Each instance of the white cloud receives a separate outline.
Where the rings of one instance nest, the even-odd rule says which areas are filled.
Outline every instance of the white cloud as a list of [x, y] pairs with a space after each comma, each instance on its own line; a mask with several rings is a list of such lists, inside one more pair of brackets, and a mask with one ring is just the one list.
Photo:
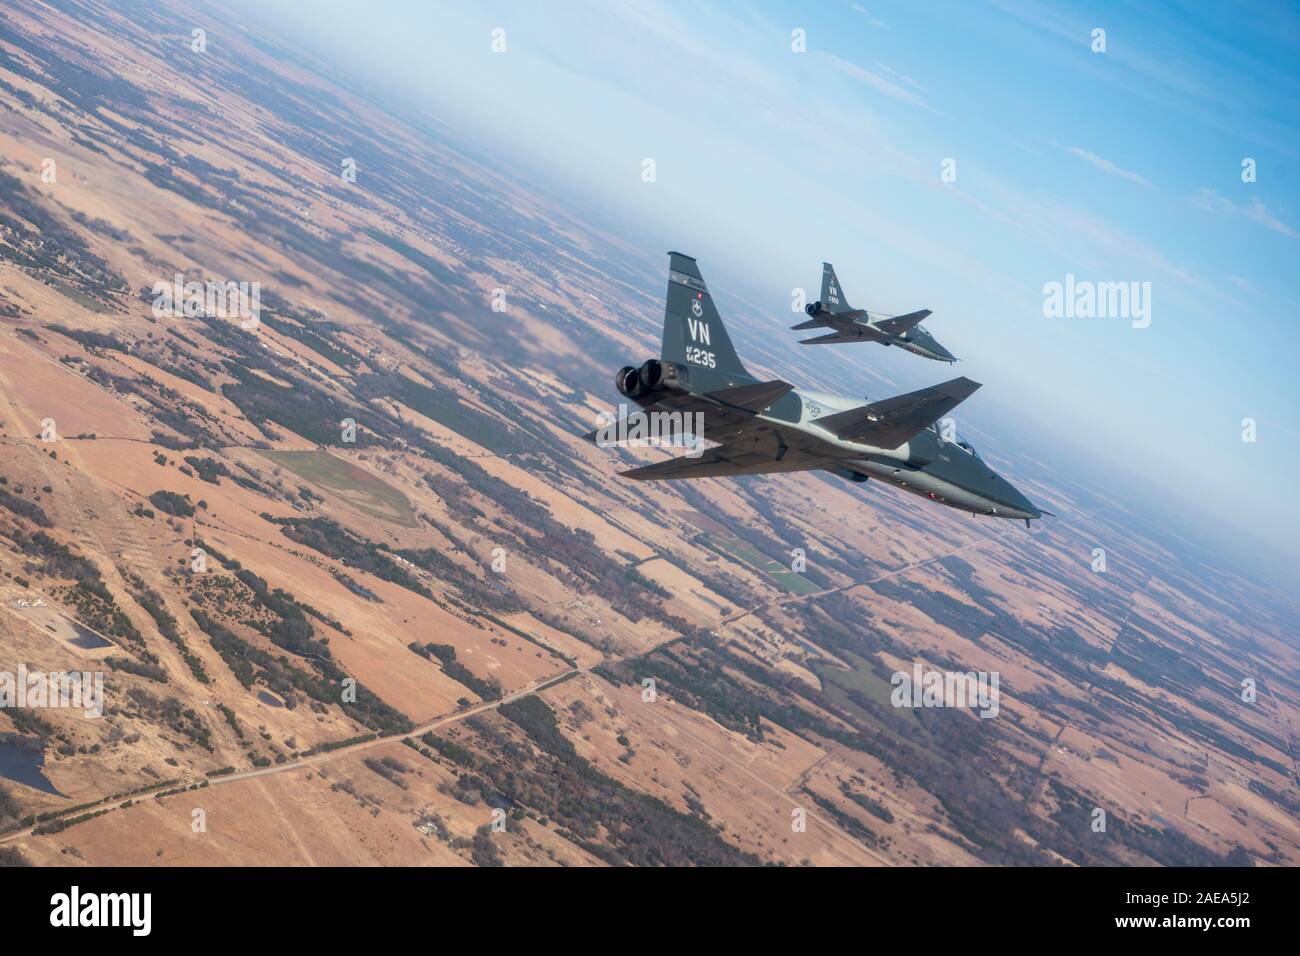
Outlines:
[[1300, 233], [1290, 226], [1276, 217], [1270, 209], [1261, 201], [1256, 199], [1249, 203], [1237, 204], [1207, 188], [1202, 188], [1192, 200], [1195, 205], [1205, 210], [1218, 213], [1242, 216], [1274, 232], [1292, 239], [1300, 238]]
[[836, 55], [822, 51], [816, 51], [814, 55], [842, 74], [890, 97], [933, 112], [940, 112], [930, 105], [922, 94], [923, 87], [910, 78], [896, 72], [882, 64], [876, 64], [879, 69], [873, 70], [859, 66]]
[[856, 3], [850, 3], [851, 9], [867, 19], [872, 26], [882, 29], [889, 29], [887, 24], [873, 16], [862, 4]]
[[1065, 151], [1083, 160], [1101, 171], [1150, 187], [1151, 183], [1139, 174], [1119, 167], [1115, 163], [1096, 154], [1077, 146], [1063, 146]]

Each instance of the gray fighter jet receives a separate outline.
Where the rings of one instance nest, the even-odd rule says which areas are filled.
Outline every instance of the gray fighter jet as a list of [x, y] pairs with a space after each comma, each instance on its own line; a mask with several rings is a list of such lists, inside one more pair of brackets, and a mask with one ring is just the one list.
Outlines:
[[[686, 455], [620, 473], [636, 480], [680, 479], [824, 470], [857, 483], [876, 478], [933, 501], [972, 513], [1027, 520], [1041, 517], [1045, 513], [985, 464], [970, 444], [946, 439], [935, 424], [981, 386], [963, 377], [921, 390], [866, 404], [853, 398], [796, 390], [787, 381], [760, 381], [749, 374], [738, 357], [694, 259], [671, 251], [661, 356], [617, 372], [616, 388], [641, 409], [585, 436], [599, 444], [619, 444], [618, 436], [671, 433], [675, 439], [694, 439], [698, 446]], [[693, 435], [686, 425], [694, 420], [700, 427]], [[719, 443], [704, 451], [701, 439]]]
[[928, 309], [893, 317], [850, 308], [831, 263], [824, 263], [820, 299], [804, 308], [811, 318], [791, 327], [796, 330], [824, 327], [834, 330], [827, 334], [803, 340], [799, 344], [822, 344], [856, 342], [878, 342], [886, 346], [895, 346], [924, 357], [950, 363], [958, 360], [919, 324], [932, 313]]

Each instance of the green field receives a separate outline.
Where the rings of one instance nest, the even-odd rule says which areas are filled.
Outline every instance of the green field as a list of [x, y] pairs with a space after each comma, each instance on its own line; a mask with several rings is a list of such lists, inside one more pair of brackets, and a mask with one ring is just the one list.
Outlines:
[[106, 305], [86, 294], [69, 284], [54, 279], [50, 285], [66, 297], [92, 312], [102, 314], [110, 311]]
[[797, 595], [809, 594], [822, 590], [818, 585], [799, 574], [760, 553], [734, 537], [718, 535], [706, 535], [704, 539], [706, 544], [715, 550], [734, 558], [767, 575], [787, 590]]
[[[852, 690], [873, 701], [892, 709], [891, 696], [893, 685], [873, 672], [871, 662], [846, 651], [837, 651], [837, 656], [851, 666], [853, 670], [844, 670], [833, 664], [822, 662], [811, 663], [811, 668], [823, 682], [825, 692], [836, 705], [870, 720], [874, 724], [878, 722], [852, 703], [845, 691]], [[909, 722], [914, 723], [918, 720], [911, 708], [900, 708], [894, 711]]]
[[306, 480], [332, 493], [369, 516], [411, 527], [417, 524], [410, 502], [404, 494], [366, 469], [336, 457], [325, 451], [301, 451], [257, 450], [260, 455]]

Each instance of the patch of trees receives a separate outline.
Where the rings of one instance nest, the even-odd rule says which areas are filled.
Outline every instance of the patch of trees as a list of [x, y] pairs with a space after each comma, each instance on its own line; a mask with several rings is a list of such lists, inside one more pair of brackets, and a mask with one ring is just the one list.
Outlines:
[[190, 501], [188, 495], [182, 495], [166, 490], [160, 490], [151, 494], [148, 499], [158, 510], [175, 517], [192, 517], [195, 512], [195, 507]]
[[401, 789], [408, 789], [408, 786], [401, 776], [411, 772], [410, 768], [392, 757], [376, 758], [368, 757], [363, 760], [364, 765], [369, 769]]
[[343, 680], [348, 676], [330, 660], [316, 660], [311, 662], [319, 674], [310, 673], [292, 664], [287, 657], [277, 657], [246, 641], [199, 609], [195, 608], [190, 612], [196, 623], [242, 685], [249, 689], [260, 680], [292, 706], [293, 692], [297, 691], [323, 705], [338, 705], [352, 719], [374, 730], [384, 733], [407, 732], [412, 726], [408, 718], [385, 703], [358, 681], [355, 686], [355, 702], [343, 699]]
[[120, 341], [112, 335], [91, 330], [79, 330], [56, 324], [47, 324], [45, 328], [75, 341], [87, 348], [127, 353], [131, 350], [128, 345]]
[[513, 592], [481, 580], [470, 571], [450, 558], [441, 551], [433, 548], [397, 550], [395, 554], [434, 575], [440, 580], [452, 586], [464, 599], [477, 608], [495, 610], [501, 613], [514, 613], [525, 610], [526, 606]]
[[436, 660], [441, 663], [443, 672], [485, 700], [498, 700], [502, 694], [502, 689], [498, 681], [492, 678], [480, 678], [457, 660], [455, 647], [451, 645], [430, 643], [423, 646], [414, 641], [408, 648], [429, 660]]
[[423, 742], [443, 756], [462, 766], [472, 768], [476, 766], [476, 761], [473, 755], [468, 749], [449, 739], [437, 736], [430, 731], [420, 738]]
[[159, 665], [136, 660], [119, 656], [110, 656], [104, 661], [110, 668], [142, 677], [155, 682], [164, 684], [168, 683], [168, 677], [166, 671]]
[[[1097, 801], [1059, 781], [1048, 778], [1048, 785], [1058, 807], [1051, 817], [1058, 832], [1049, 846], [1082, 865], [1116, 865], [1129, 863], [1115, 848], [1121, 846], [1143, 855], [1164, 866], [1198, 867], [1251, 865], [1250, 855], [1240, 845], [1223, 855], [1198, 843], [1172, 827], [1160, 829], [1126, 818], [1112, 810], [1107, 813], [1105, 839], [1099, 840], [1091, 830], [1092, 812]], [[1036, 839], [1040, 839], [1034, 820], [1026, 830]]]
[[529, 436], [512, 428], [493, 416], [485, 413], [466, 403], [453, 390], [430, 387], [397, 373], [367, 375], [357, 382], [357, 394], [363, 399], [389, 397], [501, 456], [532, 451], [536, 449]]
[[[222, 385], [221, 394], [237, 405], [246, 418], [260, 429], [272, 422], [291, 430], [309, 441], [323, 445], [337, 445], [341, 441], [340, 423], [345, 417], [362, 418], [359, 409], [343, 402], [303, 379], [297, 379], [291, 387], [266, 380], [252, 372], [246, 364], [227, 359], [225, 364], [229, 373], [239, 381]], [[375, 443], [368, 432], [358, 431], [356, 447], [363, 448]], [[285, 369], [273, 369], [275, 376], [282, 378], [286, 375]]]
[[245, 736], [233, 710], [223, 703], [218, 703], [217, 708], [233, 731], [239, 740], [244, 740]]
[[210, 752], [213, 750], [208, 729], [194, 710], [186, 707], [176, 698], [159, 698], [139, 686], [127, 689], [126, 696], [132, 706], [144, 716], [154, 721], [164, 724], [175, 732], [187, 737]]
[[102, 581], [101, 572], [93, 561], [75, 553], [67, 546], [40, 530], [30, 534], [17, 530], [12, 537], [15, 543], [23, 553], [38, 560], [42, 571], [47, 576], [74, 581], [111, 602], [111, 595]]
[[653, 796], [631, 790], [604, 774], [579, 755], [560, 730], [554, 712], [539, 696], [531, 695], [500, 706], [500, 714], [521, 728], [545, 756], [541, 766], [527, 768], [528, 773], [511, 764], [485, 762], [480, 771], [489, 784], [513, 803], [525, 805], [561, 825], [580, 846], [611, 864], [644, 866], [717, 865], [757, 865], [762, 861], [726, 842], [705, 820], [676, 810]]
[[[100, 302], [108, 301], [107, 292], [126, 292], [129, 287], [107, 262], [92, 252], [78, 231], [70, 227], [49, 209], [40, 193], [30, 190], [16, 177], [0, 171], [0, 252], [5, 260], [44, 275], [55, 276], [75, 284]], [[49, 68], [49, 50], [35, 53], [36, 61]], [[7, 41], [19, 35], [0, 24], [0, 37]], [[6, 68], [27, 69], [16, 58], [6, 57]], [[43, 85], [49, 80], [36, 73], [36, 83]]]
[[503, 865], [504, 861], [494, 841], [490, 825], [485, 824], [477, 829], [471, 842], [471, 858], [475, 865], [482, 867], [499, 867]]
[[[276, 332], [301, 343], [325, 358], [342, 368], [354, 371], [361, 365], [362, 357], [344, 343], [338, 342], [330, 333], [338, 332], [340, 327], [316, 315], [311, 316], [295, 311], [283, 299], [268, 290], [262, 297], [264, 309], [261, 318], [262, 322]], [[285, 321], [281, 316], [288, 317], [294, 321]]]
[[0, 487], [0, 504], [14, 514], [26, 519], [41, 528], [52, 528], [53, 524], [46, 513], [39, 505], [19, 497]]
[[26, 867], [31, 865], [16, 847], [8, 846], [4, 846], [0, 848], [0, 868], [13, 867]]
[[858, 794], [845, 782], [841, 782], [840, 790], [842, 794], [875, 816], [887, 823], [891, 823], [895, 820], [892, 812], [880, 802], [864, 794]]
[[264, 519], [281, 526], [281, 534], [328, 557], [337, 559], [432, 600], [433, 593], [392, 558], [386, 550], [368, 540], [359, 537], [327, 517], [303, 518], [296, 517], [276, 518], [268, 514], [262, 514]]
[[882, 838], [855, 817], [845, 812], [831, 800], [811, 791], [805, 790], [809, 797], [843, 829], [856, 839], [873, 848], [881, 848], [889, 843], [888, 838]]
[[202, 481], [216, 485], [220, 485], [220, 477], [225, 476], [230, 477], [230, 472], [222, 463], [210, 458], [201, 458], [197, 456], [186, 456], [184, 459]]
[[179, 632], [176, 619], [166, 608], [162, 596], [147, 586], [137, 575], [125, 575], [127, 582], [133, 589], [133, 596], [136, 601], [153, 619], [160, 633], [169, 641], [175, 645], [192, 674], [200, 683], [207, 684], [211, 681], [201, 661], [191, 650]]
[[314, 638], [314, 630], [303, 609], [290, 593], [278, 588], [271, 590], [266, 581], [252, 571], [240, 568], [234, 574], [252, 592], [254, 603], [267, 611], [275, 619], [270, 625], [255, 620], [248, 622], [264, 634], [273, 644], [300, 656], [318, 658], [327, 658], [331, 656], [327, 643]]
[[147, 649], [143, 636], [120, 608], [102, 581], [95, 587], [83, 581], [71, 588], [54, 588], [53, 593], [59, 598], [74, 606], [79, 620], [104, 636], [128, 644], [132, 654], [151, 665], [158, 665], [158, 658]]
[[0, 781], [0, 830], [8, 829], [14, 821], [18, 819], [21, 814], [21, 807], [4, 784]]
[[804, 707], [802, 697], [768, 689], [768, 684], [775, 676], [751, 672], [748, 680], [738, 679], [737, 671], [746, 663], [724, 650], [712, 652], [668, 646], [660, 648], [640, 658], [599, 668], [598, 673], [615, 683], [639, 684], [644, 678], [655, 678], [658, 692], [668, 694], [691, 708], [706, 713], [723, 726], [756, 741], [764, 740], [763, 719], [796, 732], [802, 730], [813, 735], [849, 740], [835, 726]]

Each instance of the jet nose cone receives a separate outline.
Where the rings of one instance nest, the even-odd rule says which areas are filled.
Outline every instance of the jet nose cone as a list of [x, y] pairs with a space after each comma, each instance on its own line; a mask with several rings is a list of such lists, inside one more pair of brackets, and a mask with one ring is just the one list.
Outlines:
[[1005, 514], [1010, 517], [1030, 519], [1036, 519], [1042, 517], [1042, 511], [1035, 506], [1024, 494], [1004, 479], [999, 479], [1002, 501], [1006, 507]]
[[1019, 513], [1019, 517], [1023, 517], [1029, 519], [1037, 519], [1042, 517], [1042, 511], [1035, 506], [1023, 495], [1017, 492], [1015, 498], [1016, 509]]

